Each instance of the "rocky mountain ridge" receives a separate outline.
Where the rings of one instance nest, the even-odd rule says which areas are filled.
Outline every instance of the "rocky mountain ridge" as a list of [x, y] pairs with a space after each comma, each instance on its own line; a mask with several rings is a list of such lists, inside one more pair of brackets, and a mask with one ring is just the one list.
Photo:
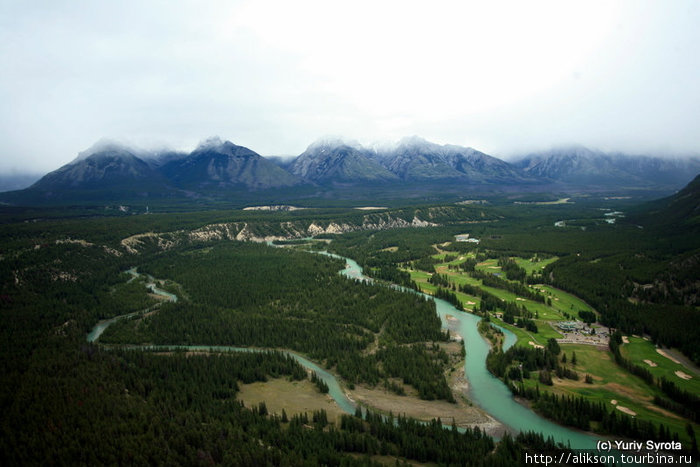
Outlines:
[[291, 173], [311, 182], [322, 183], [390, 182], [399, 180], [397, 176], [372, 159], [369, 152], [361, 147], [349, 144], [340, 140], [324, 140], [312, 144], [299, 156], [293, 161], [289, 167]]
[[383, 166], [403, 180], [409, 181], [454, 179], [469, 183], [522, 183], [533, 182], [508, 163], [472, 148], [453, 145], [441, 145], [430, 142], [420, 137], [416, 136], [402, 139], [395, 147], [379, 149], [374, 151], [374, 156]]
[[223, 141], [218, 138], [210, 138], [201, 144], [191, 153], [187, 156], [170, 160], [160, 167], [160, 172], [176, 187], [186, 189], [210, 189], [241, 186], [252, 190], [292, 186], [301, 184], [302, 180], [279, 167], [248, 148], [236, 145], [228, 141]]

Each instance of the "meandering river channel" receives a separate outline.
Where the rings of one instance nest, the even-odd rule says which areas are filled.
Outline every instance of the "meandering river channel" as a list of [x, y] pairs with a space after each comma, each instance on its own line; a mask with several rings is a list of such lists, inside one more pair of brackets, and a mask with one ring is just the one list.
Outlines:
[[[547, 420], [515, 401], [508, 388], [499, 380], [491, 375], [486, 368], [485, 362], [489, 349], [489, 345], [476, 329], [480, 318], [475, 315], [460, 311], [444, 300], [435, 298], [436, 308], [444, 327], [458, 333], [464, 339], [466, 350], [465, 374], [469, 384], [469, 395], [472, 401], [502, 423], [515, 431], [533, 431], [542, 433], [546, 437], [551, 437], [556, 441], [567, 444], [576, 449], [594, 449], [598, 439], [589, 434], [565, 428]], [[308, 369], [317, 373], [329, 387], [329, 394], [343, 410], [351, 414], [355, 412], [356, 404], [347, 397], [334, 376], [316, 364], [293, 352], [285, 351]], [[261, 351], [266, 349], [247, 348], [223, 346], [131, 346], [144, 350], [162, 350], [177, 349], [219, 351]], [[116, 321], [144, 313], [142, 311], [123, 315], [107, 320], [99, 321], [87, 336], [88, 342], [96, 342], [104, 330]], [[371, 279], [363, 275], [361, 267], [353, 260], [335, 255], [323, 253], [346, 261], [346, 268], [340, 273], [351, 279], [371, 281]], [[178, 297], [156, 287], [153, 278], [149, 278], [148, 288], [154, 293], [175, 302]], [[505, 335], [504, 350], [513, 345], [516, 340], [515, 335], [506, 329], [502, 329]], [[412, 290], [395, 286], [406, 293], [418, 293]], [[139, 275], [134, 268], [127, 271], [135, 277]]]

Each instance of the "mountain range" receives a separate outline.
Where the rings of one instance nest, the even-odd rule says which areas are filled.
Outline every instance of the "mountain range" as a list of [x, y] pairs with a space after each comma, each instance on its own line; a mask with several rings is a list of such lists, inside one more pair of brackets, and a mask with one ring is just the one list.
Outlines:
[[150, 153], [103, 140], [80, 154], [75, 160], [48, 174], [26, 189], [0, 194], [0, 201], [17, 205], [58, 204], [77, 201], [172, 199], [245, 199], [293, 196], [309, 197], [350, 189], [370, 196], [378, 189], [390, 189], [394, 193], [451, 193], [466, 194], [477, 191], [523, 191], [534, 192], [647, 190], [670, 193], [681, 188], [700, 172], [700, 158], [672, 159], [601, 152], [578, 146], [530, 154], [514, 162], [507, 162], [469, 147], [435, 144], [418, 137], [404, 138], [393, 146], [369, 147], [339, 139], [325, 139], [315, 142], [295, 159], [266, 158], [249, 149], [215, 137], [206, 140], [190, 153], [167, 151]]

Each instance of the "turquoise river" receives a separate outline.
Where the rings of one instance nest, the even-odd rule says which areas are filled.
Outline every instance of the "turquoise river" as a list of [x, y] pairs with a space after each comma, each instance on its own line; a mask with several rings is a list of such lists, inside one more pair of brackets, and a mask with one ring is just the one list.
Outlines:
[[[514, 432], [525, 431], [535, 431], [577, 449], [594, 449], [598, 440], [594, 435], [566, 428], [544, 419], [515, 400], [505, 384], [490, 374], [486, 368], [485, 362], [490, 346], [478, 332], [477, 327], [480, 318], [475, 315], [460, 311], [444, 300], [434, 299], [437, 312], [442, 320], [443, 326], [457, 333], [464, 339], [466, 350], [465, 372], [469, 385], [469, 396], [473, 402]], [[357, 405], [349, 399], [334, 376], [313, 362], [293, 352], [285, 351], [306, 368], [317, 373], [329, 386], [329, 394], [344, 412], [354, 413]], [[143, 350], [161, 350], [176, 349], [203, 350], [219, 352], [230, 351], [262, 351], [262, 349], [221, 346], [131, 346]], [[87, 341], [96, 342], [107, 327], [116, 321], [143, 313], [147, 310], [100, 321], [87, 336]], [[357, 280], [372, 281], [363, 275], [361, 267], [353, 260], [326, 253], [323, 254], [346, 260], [346, 268], [340, 272], [346, 277]], [[156, 287], [153, 278], [147, 277], [149, 282], [145, 285], [154, 293], [175, 302], [177, 297]], [[507, 349], [515, 343], [515, 335], [506, 329], [502, 329], [505, 336], [504, 348]], [[140, 276], [134, 268], [128, 271], [134, 277]], [[415, 291], [394, 286], [407, 293], [416, 293]]]

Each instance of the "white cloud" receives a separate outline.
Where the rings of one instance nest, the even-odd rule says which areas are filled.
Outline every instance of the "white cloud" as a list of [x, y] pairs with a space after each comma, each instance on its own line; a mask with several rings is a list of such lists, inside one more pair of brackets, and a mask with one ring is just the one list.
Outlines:
[[500, 155], [572, 142], [619, 150], [697, 152], [700, 142], [694, 123], [700, 106], [698, 40], [699, 9], [697, 2], [563, 2], [559, 1], [431, 2], [363, 1], [350, 2], [261, 0], [233, 2], [95, 2], [55, 1], [42, 3], [6, 2], [0, 7], [0, 50], [5, 66], [0, 78], [0, 171], [16, 167], [47, 170], [57, 168], [100, 137], [115, 137], [143, 144], [191, 145], [213, 133], [266, 154], [298, 154], [317, 136], [337, 133], [366, 142], [418, 134], [437, 141], [469, 145]]

